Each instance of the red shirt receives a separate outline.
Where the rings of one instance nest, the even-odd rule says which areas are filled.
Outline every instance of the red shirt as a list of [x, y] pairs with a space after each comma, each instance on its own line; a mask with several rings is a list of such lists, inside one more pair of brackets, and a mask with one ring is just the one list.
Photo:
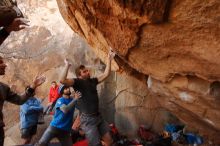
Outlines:
[[58, 92], [58, 88], [60, 87], [56, 86], [55, 88], [51, 87], [49, 93], [49, 102], [53, 102], [57, 100], [56, 99], [60, 97], [59, 93]]

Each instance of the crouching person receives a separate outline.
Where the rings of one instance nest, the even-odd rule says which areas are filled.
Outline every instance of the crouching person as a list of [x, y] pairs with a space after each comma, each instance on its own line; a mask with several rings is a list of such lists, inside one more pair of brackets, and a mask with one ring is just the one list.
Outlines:
[[59, 92], [62, 96], [57, 100], [55, 107], [55, 113], [53, 119], [50, 124], [50, 125], [44, 133], [40, 140], [39, 141], [38, 146], [47, 146], [52, 139], [56, 137], [60, 141], [62, 146], [72, 146], [72, 142], [70, 133], [73, 122], [73, 116], [77, 99], [81, 97], [81, 96], [80, 92], [75, 92], [74, 94], [74, 98], [75, 99], [71, 98], [71, 92], [69, 87], [61, 85], [59, 88]]
[[32, 137], [36, 134], [37, 130], [37, 126], [40, 114], [42, 114], [43, 110], [43, 106], [41, 104], [40, 100], [34, 97], [34, 92], [31, 97], [21, 106], [20, 107], [20, 123], [21, 133], [21, 137], [23, 140], [23, 145], [28, 144], [32, 143], [31, 142]]

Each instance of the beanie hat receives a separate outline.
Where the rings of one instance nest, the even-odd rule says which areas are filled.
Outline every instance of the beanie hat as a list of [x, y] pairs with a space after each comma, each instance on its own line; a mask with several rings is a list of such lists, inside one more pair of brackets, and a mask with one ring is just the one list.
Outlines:
[[66, 86], [62, 84], [61, 84], [58, 89], [58, 92], [61, 96], [63, 93], [64, 89], [68, 88], [68, 86]]

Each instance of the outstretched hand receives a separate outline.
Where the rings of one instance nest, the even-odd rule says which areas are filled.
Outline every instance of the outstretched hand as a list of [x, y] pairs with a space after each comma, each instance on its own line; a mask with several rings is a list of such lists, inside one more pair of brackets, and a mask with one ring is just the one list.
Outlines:
[[108, 57], [111, 61], [115, 56], [115, 51], [114, 53], [111, 47], [110, 46]]
[[29, 27], [28, 23], [29, 21], [27, 19], [23, 18], [15, 18], [11, 24], [7, 27], [6, 26], [6, 30], [9, 34], [11, 31], [19, 31], [27, 27], [28, 25]]
[[70, 67], [72, 65], [69, 60], [69, 59], [66, 58], [64, 61], [66, 66]]
[[82, 94], [81, 96], [81, 92], [77, 91], [73, 91], [73, 93], [72, 93], [75, 99], [77, 99], [81, 98]]
[[37, 87], [44, 83], [46, 79], [46, 77], [42, 75], [37, 75], [39, 76], [36, 76], [34, 80], [32, 85], [30, 86], [35, 89]]

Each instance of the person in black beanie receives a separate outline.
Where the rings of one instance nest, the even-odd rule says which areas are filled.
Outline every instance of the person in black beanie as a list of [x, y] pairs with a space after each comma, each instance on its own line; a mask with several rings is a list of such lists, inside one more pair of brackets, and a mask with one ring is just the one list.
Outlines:
[[34, 146], [48, 146], [48, 145], [52, 139], [56, 137], [60, 141], [62, 146], [71, 146], [73, 145], [72, 140], [70, 135], [71, 133], [71, 129], [73, 122], [73, 117], [76, 103], [81, 96], [81, 93], [77, 91], [72, 93], [71, 93], [70, 88], [70, 87], [64, 85], [60, 85], [59, 90], [58, 90], [61, 97], [59, 98], [58, 99], [55, 106], [55, 113], [51, 122], [49, 126], [42, 136], [38, 143]]

